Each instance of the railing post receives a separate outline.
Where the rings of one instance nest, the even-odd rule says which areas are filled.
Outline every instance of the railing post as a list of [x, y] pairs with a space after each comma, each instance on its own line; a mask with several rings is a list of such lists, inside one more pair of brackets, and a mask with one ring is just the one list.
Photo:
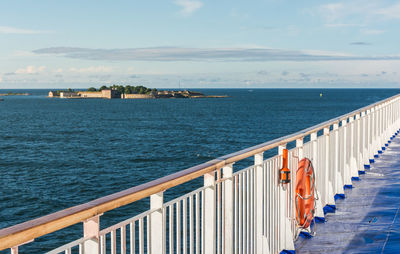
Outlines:
[[379, 142], [380, 135], [379, 131], [380, 121], [380, 105], [379, 105], [375, 107], [376, 111], [375, 122], [375, 134], [374, 151], [374, 157], [377, 158], [379, 157], [380, 148], [378, 144]]
[[371, 123], [371, 109], [368, 109], [366, 113], [366, 127], [367, 129], [366, 134], [365, 147], [366, 153], [365, 151], [364, 157], [366, 162], [366, 166], [367, 164], [369, 168], [371, 166], [369, 165], [373, 162], [373, 158], [371, 158], [371, 151], [370, 153], [371, 147], [371, 141], [372, 137], [371, 128], [372, 124]]
[[164, 245], [163, 236], [164, 228], [165, 226], [163, 220], [163, 192], [159, 192], [150, 196], [150, 209], [152, 212], [150, 215], [150, 249], [149, 253], [154, 254], [162, 254], [164, 249]]
[[350, 150], [348, 146], [349, 133], [348, 129], [349, 125], [347, 125], [347, 119], [340, 121], [342, 122], [343, 136], [341, 140], [343, 143], [343, 151], [341, 151], [342, 159], [342, 163], [341, 167], [342, 175], [345, 187], [352, 187], [351, 177], [351, 173], [349, 163], [349, 158]]
[[374, 149], [375, 135], [375, 107], [371, 108], [370, 119], [370, 128], [371, 128], [370, 132], [369, 149], [369, 154], [370, 162], [375, 162], [374, 158], [375, 153]]
[[230, 164], [223, 167], [224, 188], [224, 233], [223, 231], [224, 239], [224, 249], [223, 253], [229, 254], [233, 253], [233, 235], [234, 231], [233, 224], [233, 181], [232, 177], [233, 175], [233, 164]]
[[87, 254], [97, 254], [100, 252], [99, 245], [99, 241], [100, 221], [100, 215], [93, 217], [84, 221], [83, 224], [84, 237], [87, 238], [91, 238], [84, 242], [84, 253]]
[[296, 147], [298, 150], [298, 157], [299, 161], [304, 158], [303, 140], [303, 138], [300, 138], [296, 140]]
[[[290, 195], [287, 190], [289, 189], [282, 186], [279, 187], [280, 195], [280, 213], [279, 215], [280, 219], [279, 228], [280, 236], [279, 234], [280, 244], [280, 250], [292, 251], [296, 249], [294, 249], [293, 234], [291, 228], [291, 222], [289, 219], [290, 211], [288, 211], [288, 203], [291, 202]], [[283, 149], [285, 149], [287, 145], [280, 145], [278, 148], [278, 154], [281, 155], [283, 154]]]
[[[318, 150], [317, 143], [317, 132], [314, 132], [310, 134], [310, 140], [312, 148], [312, 157], [311, 159], [314, 166], [315, 167], [317, 167], [318, 163], [318, 158], [317, 148]], [[317, 180], [319, 177], [319, 175], [316, 175]]]
[[216, 204], [215, 181], [215, 172], [211, 172], [204, 175], [204, 186], [206, 187], [204, 191], [204, 231], [204, 253], [208, 253], [213, 254], [216, 250]]
[[358, 147], [359, 136], [358, 127], [359, 121], [357, 117], [359, 114], [356, 115], [356, 119], [354, 122], [354, 116], [350, 117], [349, 120], [349, 133], [350, 145], [349, 150], [350, 148], [349, 158], [349, 162], [348, 162], [350, 173], [351, 175], [350, 180], [357, 179], [359, 178], [357, 161]]
[[388, 144], [389, 137], [391, 136], [392, 130], [392, 124], [394, 120], [394, 118], [392, 108], [393, 104], [397, 105], [397, 102], [391, 102], [388, 106], [388, 117], [387, 130], [387, 134], [385, 142]]
[[384, 119], [385, 108], [384, 104], [383, 104], [379, 106], [379, 113], [380, 117], [379, 118], [379, 137], [377, 147], [378, 145], [378, 153], [383, 153], [382, 144], [383, 146], [383, 139], [384, 133], [383, 135], [384, 129], [384, 125], [385, 117]]
[[399, 117], [398, 109], [399, 105], [399, 99], [396, 99], [396, 101], [392, 103], [391, 104], [390, 110], [391, 114], [390, 132], [389, 137], [393, 135], [399, 128], [398, 124], [400, 120]]
[[12, 247], [11, 250], [11, 254], [18, 254], [19, 253], [18, 248], [18, 246], [14, 246], [16, 247]]
[[[394, 124], [393, 129], [395, 129], [397, 131], [399, 127], [399, 123], [400, 119], [399, 114], [399, 101], [400, 101], [398, 97], [396, 101], [396, 102], [392, 104], [392, 109], [394, 117], [393, 122], [393, 126]], [[392, 133], [394, 132], [393, 130]]]
[[382, 146], [382, 151], [386, 150], [386, 146], [388, 134], [388, 127], [390, 116], [388, 113], [389, 113], [389, 107], [390, 103], [385, 103], [384, 108], [383, 125], [383, 129]]
[[340, 146], [339, 139], [339, 126], [338, 122], [333, 124], [334, 138], [334, 161], [335, 169], [334, 167], [335, 181], [334, 185], [335, 189], [335, 195], [344, 195], [343, 182], [342, 173], [341, 175], [340, 166], [340, 162], [339, 151], [340, 153], [339, 146]]
[[393, 122], [392, 133], [396, 132], [399, 128], [400, 117], [399, 116], [399, 98], [397, 98], [395, 103], [392, 104], [392, 109], [394, 117]]
[[379, 150], [381, 149], [378, 149], [379, 137], [379, 124], [380, 116], [379, 112], [380, 112], [379, 108], [381, 107], [377, 106], [375, 108], [375, 131], [374, 133], [375, 137], [373, 146], [374, 148], [374, 158], [378, 158], [379, 156]]
[[254, 156], [254, 162], [256, 173], [256, 221], [255, 225], [256, 243], [256, 253], [268, 253], [270, 252], [269, 248], [268, 243], [265, 239], [271, 236], [266, 236], [263, 231], [264, 226], [265, 224], [263, 216], [265, 200], [263, 193], [264, 193], [263, 184], [264, 186], [264, 178], [263, 153], [259, 153]]
[[392, 133], [396, 132], [399, 128], [399, 123], [400, 119], [399, 114], [399, 98], [397, 98], [395, 102], [396, 103], [392, 103], [392, 109], [391, 109], [393, 113], [392, 128]]
[[397, 105], [397, 99], [393, 102], [394, 101], [389, 102], [387, 106], [388, 110], [387, 125], [387, 135], [385, 141], [385, 143], [389, 143], [388, 142], [389, 137], [392, 135], [392, 125], [394, 118], [392, 109], [393, 105]]
[[360, 172], [364, 171], [364, 166], [362, 163], [362, 142], [363, 138], [362, 121], [362, 114], [358, 113], [356, 116], [356, 128], [354, 134], [356, 138], [357, 141], [355, 145], [356, 147], [355, 152], [356, 166], [357, 174], [358, 176]]
[[375, 108], [377, 108], [376, 117], [376, 140], [375, 145], [376, 157], [379, 157], [379, 153], [380, 155], [382, 153], [380, 144], [381, 142], [381, 117], [382, 107], [383, 106], [379, 105]]
[[384, 108], [383, 123], [384, 121], [383, 126], [382, 143], [382, 151], [386, 150], [386, 146], [388, 133], [389, 119], [390, 117], [389, 112], [389, 108], [390, 102], [386, 102], [383, 108]]
[[393, 118], [392, 111], [392, 102], [389, 102], [387, 106], [387, 121], [386, 128], [385, 145], [385, 150], [388, 145], [388, 141], [390, 136], [392, 135], [391, 131]]
[[380, 150], [383, 152], [385, 149], [386, 130], [387, 116], [387, 102], [385, 102], [382, 106], [382, 121], [381, 138]]
[[362, 139], [361, 148], [362, 166], [365, 168], [363, 169], [369, 168], [369, 159], [367, 153], [368, 136], [368, 122], [367, 113], [368, 112], [365, 111], [361, 112], [361, 116], [362, 126], [361, 125], [362, 131]]
[[312, 162], [313, 164], [316, 177], [316, 196], [320, 198], [316, 199], [316, 203], [315, 216], [319, 218], [320, 220], [324, 220], [324, 214], [322, 206], [321, 198], [320, 189], [323, 185], [322, 180], [323, 182], [322, 174], [322, 170], [319, 168], [318, 153], [317, 134], [317, 132], [314, 132], [310, 134], [310, 140], [312, 147]]
[[395, 103], [392, 104], [392, 109], [394, 117], [393, 121], [397, 122], [394, 125], [396, 126], [394, 127], [397, 131], [398, 127], [398, 124], [400, 120], [399, 117], [399, 101], [400, 101], [398, 97], [395, 102]]
[[333, 174], [331, 173], [334, 173], [334, 168], [331, 168], [330, 165], [331, 156], [330, 149], [330, 129], [331, 128], [327, 127], [323, 129], [323, 133], [325, 137], [325, 152], [324, 159], [325, 157], [324, 163], [325, 171], [324, 169], [325, 174], [326, 184], [325, 198], [324, 205], [329, 205], [334, 206], [335, 204], [334, 195], [335, 195], [333, 187], [333, 182], [335, 178]]

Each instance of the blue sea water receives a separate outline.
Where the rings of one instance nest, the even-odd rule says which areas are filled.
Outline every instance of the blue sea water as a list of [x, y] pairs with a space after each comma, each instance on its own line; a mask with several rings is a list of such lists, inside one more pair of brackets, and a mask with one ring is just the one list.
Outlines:
[[[207, 90], [195, 89], [206, 94], [226, 95], [230, 98], [137, 100], [69, 99], [46, 98], [48, 90], [25, 90], [32, 96], [7, 96], [0, 104], [0, 229], [126, 189], [233, 152], [295, 132], [399, 93], [397, 89], [213, 89]], [[38, 239], [27, 245], [26, 253], [44, 252], [81, 237], [83, 225], [76, 225], [67, 229]], [[101, 217], [102, 228], [148, 209], [148, 201], [144, 200], [108, 213]], [[187, 184], [166, 193], [166, 200], [190, 190], [196, 185]], [[11, 90], [0, 90], [2, 94]]]

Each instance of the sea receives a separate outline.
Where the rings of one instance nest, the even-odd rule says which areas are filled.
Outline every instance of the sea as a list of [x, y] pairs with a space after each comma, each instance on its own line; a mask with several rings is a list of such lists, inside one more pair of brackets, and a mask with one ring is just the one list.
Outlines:
[[[0, 90], [0, 94], [10, 92], [29, 92], [31, 96], [4, 96], [0, 106], [0, 228], [4, 228], [105, 196], [205, 162], [224, 155], [298, 131], [394, 95], [399, 93], [400, 89], [190, 89], [209, 95], [228, 95], [228, 98], [107, 100], [103, 99], [63, 99], [46, 97], [50, 89], [22, 90]], [[21, 253], [42, 253], [82, 237], [82, 224], [78, 224], [37, 239], [33, 242], [21, 247]], [[101, 215], [101, 228], [106, 227], [149, 209], [149, 200], [145, 199]], [[184, 194], [201, 185], [201, 178], [187, 184], [171, 189], [165, 193], [165, 201]], [[234, 165], [235, 171], [251, 165], [251, 159]]]

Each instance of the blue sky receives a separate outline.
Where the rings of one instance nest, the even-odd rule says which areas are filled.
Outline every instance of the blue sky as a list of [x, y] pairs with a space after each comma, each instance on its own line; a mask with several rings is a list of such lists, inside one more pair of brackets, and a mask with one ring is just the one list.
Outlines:
[[87, 1], [22, 0], [14, 1], [2, 0], [0, 4], [0, 88], [76, 88], [118, 83], [163, 88], [180, 86], [187, 88], [219, 88], [236, 87], [253, 88], [286, 87], [399, 87], [400, 75], [400, 34], [400, 1], [288, 1], [284, 0], [244, 1], [169, 0], [159, 1]]

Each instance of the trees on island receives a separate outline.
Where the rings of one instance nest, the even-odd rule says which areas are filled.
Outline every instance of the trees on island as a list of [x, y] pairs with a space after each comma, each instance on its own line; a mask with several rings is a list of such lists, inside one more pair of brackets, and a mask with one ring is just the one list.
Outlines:
[[97, 90], [96, 88], [92, 87], [89, 88], [88, 91], [101, 91], [106, 89], [110, 89], [119, 91], [122, 94], [148, 94], [152, 92], [157, 92], [157, 89], [152, 89], [142, 86], [134, 86], [126, 85], [128, 86], [116, 85], [115, 84], [109, 87], [103, 85]]

